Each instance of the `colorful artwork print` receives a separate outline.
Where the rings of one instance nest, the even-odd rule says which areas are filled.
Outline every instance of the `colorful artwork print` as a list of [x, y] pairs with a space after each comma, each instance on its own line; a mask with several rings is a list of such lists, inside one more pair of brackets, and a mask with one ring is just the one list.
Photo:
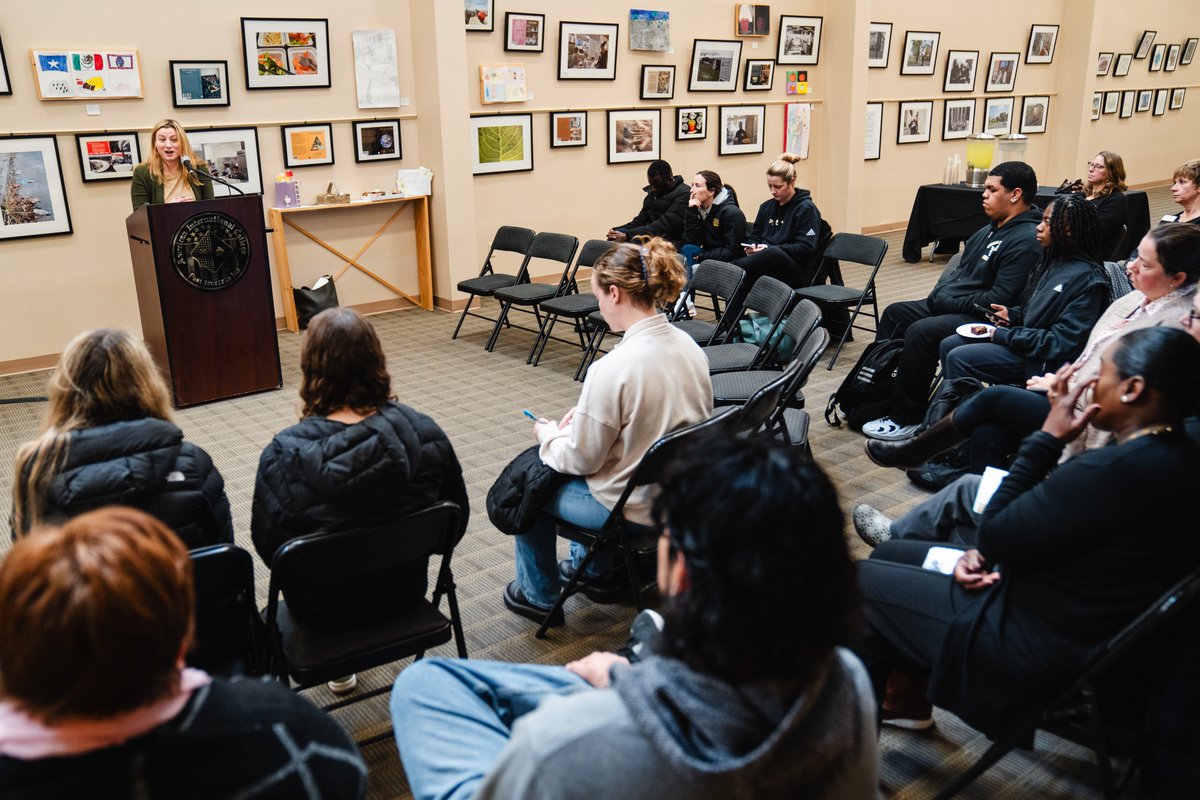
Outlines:
[[670, 49], [670, 13], [665, 11], [630, 9], [630, 50], [639, 50], [665, 52]]
[[258, 56], [256, 60], [259, 76], [304, 75], [316, 75], [319, 69], [315, 47], [316, 32], [262, 32], [257, 35]]
[[39, 95], [43, 99], [83, 99], [88, 100], [114, 98], [142, 97], [142, 85], [137, 51], [84, 52], [80, 51], [31, 51]]
[[330, 87], [328, 24], [325, 19], [266, 19], [242, 18], [243, 45], [246, 67], [247, 89], [276, 88]]
[[63, 182], [56, 141], [54, 136], [0, 137], [0, 240], [69, 233], [72, 229]]

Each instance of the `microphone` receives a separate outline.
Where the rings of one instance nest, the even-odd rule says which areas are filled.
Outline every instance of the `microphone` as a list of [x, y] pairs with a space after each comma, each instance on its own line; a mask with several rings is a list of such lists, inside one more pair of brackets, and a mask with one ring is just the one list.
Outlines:
[[195, 173], [226, 186], [241, 195], [246, 195], [242, 189], [223, 178], [212, 174], [201, 168], [194, 165], [190, 157], [186, 155], [181, 157], [181, 165], [190, 173]]
[[197, 170], [194, 166], [190, 157], [184, 154], [181, 159], [181, 164], [189, 173]]

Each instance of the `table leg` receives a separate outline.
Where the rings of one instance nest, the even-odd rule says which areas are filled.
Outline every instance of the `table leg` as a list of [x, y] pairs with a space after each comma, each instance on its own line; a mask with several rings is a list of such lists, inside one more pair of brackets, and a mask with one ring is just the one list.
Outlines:
[[283, 215], [276, 209], [269, 209], [268, 216], [270, 225], [272, 229], [272, 239], [277, 273], [281, 296], [281, 302], [284, 312], [285, 325], [290, 332], [299, 332], [298, 316], [295, 305], [290, 267], [287, 251]]

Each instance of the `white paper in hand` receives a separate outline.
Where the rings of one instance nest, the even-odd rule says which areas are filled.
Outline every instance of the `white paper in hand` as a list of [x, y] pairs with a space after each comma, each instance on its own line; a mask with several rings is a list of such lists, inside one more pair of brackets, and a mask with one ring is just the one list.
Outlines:
[[1003, 480], [1009, 473], [1005, 470], [988, 466], [981, 477], [972, 511], [977, 514], [983, 514], [992, 497], [1001, 484]]

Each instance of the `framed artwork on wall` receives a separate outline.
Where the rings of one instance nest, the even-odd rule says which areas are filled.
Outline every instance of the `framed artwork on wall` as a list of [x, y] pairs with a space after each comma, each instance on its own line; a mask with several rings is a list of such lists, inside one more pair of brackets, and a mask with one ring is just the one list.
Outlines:
[[944, 92], [973, 92], [976, 80], [977, 69], [979, 61], [979, 51], [952, 50], [948, 52], [944, 85]]
[[607, 111], [608, 154], [607, 164], [650, 161], [659, 159], [661, 138], [661, 109], [620, 109]]
[[1091, 109], [1091, 120], [1095, 121], [1100, 118], [1103, 102], [1103, 93], [1099, 92], [1095, 92], [1093, 95]]
[[1169, 99], [1169, 90], [1165, 89], [1158, 89], [1155, 94], [1154, 107], [1152, 112], [1153, 116], [1162, 116], [1166, 112]]
[[796, 154], [805, 160], [808, 156], [811, 133], [812, 107], [811, 103], [792, 102], [784, 105], [784, 136], [783, 151]]
[[768, 59], [747, 59], [743, 89], [747, 91], [766, 91], [772, 89], [775, 61]]
[[1120, 103], [1120, 92], [1116, 91], [1104, 92], [1104, 99], [1103, 114], [1112, 114], [1117, 113]]
[[619, 24], [572, 22], [560, 21], [558, 76], [560, 80], [572, 79], [593, 80], [614, 80], [619, 28]]
[[907, 31], [902, 52], [901, 75], [933, 75], [936, 67], [937, 51], [940, 39], [940, 32], [914, 31]]
[[[188, 138], [199, 159], [210, 173], [222, 178], [248, 194], [261, 194], [263, 190], [257, 132], [255, 127], [231, 127], [188, 131]], [[214, 196], [221, 197], [235, 194], [228, 187], [213, 181]]]
[[179, 61], [173, 60], [169, 62], [174, 107], [209, 106], [230, 106], [227, 61]]
[[552, 112], [550, 116], [550, 144], [551, 148], [568, 147], [582, 147], [587, 145], [587, 123], [588, 115], [586, 111], [565, 111], [563, 112]]
[[39, 98], [43, 100], [82, 100], [89, 101], [128, 98], [139, 98], [143, 96], [139, 53], [135, 50], [104, 50], [92, 47], [85, 51], [63, 49], [30, 51]]
[[1164, 71], [1173, 72], [1179, 64], [1181, 48], [1180, 44], [1170, 44], [1167, 49], [1166, 60], [1164, 66]]
[[1153, 47], [1151, 56], [1149, 61], [1148, 68], [1150, 72], [1161, 70], [1165, 58], [1166, 44], [1158, 44]]
[[883, 103], [879, 102], [866, 103], [866, 117], [864, 151], [864, 160], [879, 160], [881, 153]]
[[630, 29], [629, 38], [631, 50], [666, 52], [671, 49], [670, 40], [670, 12], [655, 10], [630, 9]]
[[0, 218], [0, 241], [5, 240], [72, 233], [72, 229], [56, 136], [0, 136], [0, 175], [20, 174], [21, 180], [18, 185], [8, 187], [5, 197], [5, 207]]
[[1169, 106], [1170, 110], [1178, 110], [1182, 108], [1185, 100], [1186, 88], [1180, 87], [1182, 88], [1175, 88], [1171, 90], [1171, 98]]
[[737, 81], [742, 47], [742, 41], [696, 39], [693, 43], [693, 47], [688, 91], [736, 91], [738, 87]]
[[273, 18], [241, 18], [243, 52], [247, 90], [266, 89], [326, 88], [331, 86], [327, 19]]
[[765, 105], [742, 105], [740, 106], [720, 106], [719, 111], [720, 126], [719, 128], [718, 155], [729, 155], [764, 152], [765, 116]]
[[1107, 75], [1114, 59], [1114, 53], [1110, 52], [1101, 52], [1098, 56], [1096, 75]]
[[544, 52], [544, 42], [545, 16], [541, 14], [506, 12], [505, 17], [505, 37], [504, 50], [511, 51]]
[[[1185, 65], [1191, 64], [1200, 38], [1190, 38], [1186, 40], [1180, 60], [1180, 64]], [[1, 58], [3, 53], [0, 53]]]
[[355, 159], [356, 163], [387, 160], [398, 160], [402, 159], [401, 124], [400, 119], [377, 119], [368, 121], [354, 121], [353, 128], [355, 147]]
[[796, 16], [782, 15], [780, 20], [776, 62], [782, 65], [814, 65], [818, 63], [823, 17], [815, 16]]
[[770, 32], [770, 6], [744, 3], [735, 3], [734, 7], [735, 13], [735, 36], [754, 37], [768, 36]]
[[1135, 111], [1139, 113], [1151, 110], [1153, 102], [1153, 90], [1139, 90]]
[[134, 167], [142, 160], [137, 132], [133, 131], [127, 132], [108, 132], [101, 134], [79, 134], [75, 136], [82, 177], [85, 183], [96, 182], [115, 179], [131, 179]]
[[1146, 58], [1149, 54], [1156, 35], [1156, 31], [1145, 30], [1140, 38], [1133, 57], [1140, 60]]
[[480, 65], [480, 99], [482, 105], [501, 103], [524, 102], [527, 98], [525, 65], [519, 64], [507, 64], [505, 65]]
[[1025, 64], [1047, 64], [1052, 62], [1059, 30], [1059, 25], [1049, 25], [1035, 24], [1031, 26], [1030, 38], [1025, 58]]
[[1019, 132], [1023, 134], [1044, 133], [1048, 122], [1048, 107], [1050, 99], [1048, 96], [1025, 96], [1023, 101], [1021, 121]]
[[931, 138], [931, 124], [933, 105], [933, 101], [907, 101], [899, 103], [899, 122], [897, 136], [897, 144], [929, 142]]
[[285, 167], [294, 168], [330, 164], [334, 163], [332, 136], [332, 126], [329, 122], [281, 127]]
[[464, 20], [465, 30], [477, 32], [491, 32], [494, 28], [494, 0], [464, 0]]
[[473, 115], [470, 119], [470, 131], [469, 136], [473, 175], [529, 171], [534, 168], [532, 142], [532, 113], [520, 113], [500, 115]]
[[4, 53], [2, 40], [0, 40], [0, 95], [12, 95], [11, 85]]
[[1114, 66], [1113, 73], [1113, 77], [1123, 77], [1127, 76], [1130, 70], [1133, 57], [1133, 53], [1124, 53], [1118, 55]]
[[675, 134], [676, 140], [701, 140], [707, 138], [707, 107], [701, 106], [699, 107], [680, 107], [676, 109], [677, 115]]
[[974, 120], [976, 105], [976, 99], [955, 99], [944, 101], [944, 120], [942, 136], [943, 140], [963, 139], [971, 136], [974, 130]]
[[888, 64], [890, 51], [890, 43], [893, 27], [893, 23], [870, 22], [868, 32], [868, 68], [886, 68]]
[[647, 100], [672, 100], [674, 94], [676, 67], [672, 65], [643, 65], [641, 70], [640, 99]]
[[1121, 105], [1119, 113], [1119, 118], [1129, 118], [1133, 116], [1136, 103], [1136, 98], [1137, 92], [1133, 90], [1127, 90], [1122, 92]]
[[1014, 98], [1009, 97], [1005, 98], [985, 98], [985, 113], [982, 132], [997, 136], [1006, 135], [1011, 132], [1012, 117], [1014, 106]]
[[1013, 52], [995, 52], [991, 53], [985, 91], [990, 92], [1010, 92], [1014, 90], [1016, 77], [1020, 54]]

